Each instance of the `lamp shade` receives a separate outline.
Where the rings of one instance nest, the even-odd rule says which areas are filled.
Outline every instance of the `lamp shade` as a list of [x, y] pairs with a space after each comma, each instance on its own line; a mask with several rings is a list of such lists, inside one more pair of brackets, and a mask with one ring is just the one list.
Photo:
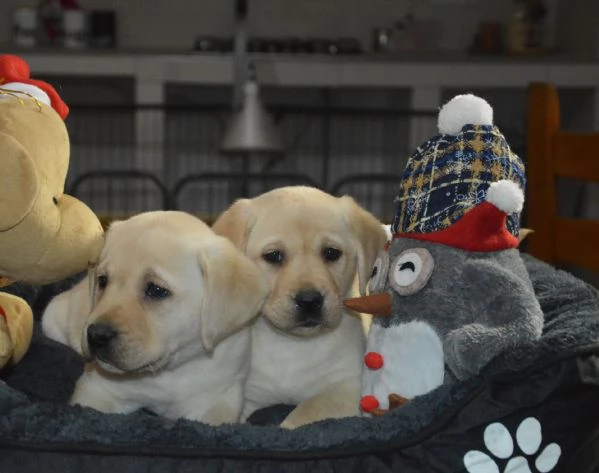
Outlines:
[[244, 83], [242, 108], [234, 114], [225, 134], [221, 149], [224, 154], [240, 154], [249, 153], [278, 154], [284, 152], [284, 147], [270, 116], [261, 103], [258, 84], [252, 76]]

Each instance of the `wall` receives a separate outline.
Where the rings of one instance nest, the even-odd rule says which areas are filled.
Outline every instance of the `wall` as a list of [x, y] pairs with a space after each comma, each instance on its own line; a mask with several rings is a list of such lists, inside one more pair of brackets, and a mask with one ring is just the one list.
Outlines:
[[[394, 22], [402, 18], [413, 4], [415, 18], [425, 20], [428, 33], [438, 41], [439, 45], [449, 50], [463, 51], [468, 48], [479, 22], [486, 20], [501, 20], [506, 24], [513, 12], [514, 2], [510, 0], [250, 0], [249, 34], [255, 36], [338, 37], [355, 35], [367, 47], [370, 42], [370, 31], [375, 26], [392, 26]], [[85, 9], [113, 9], [117, 11], [119, 44], [122, 49], [143, 49], [190, 50], [197, 35], [206, 34], [229, 36], [234, 34], [233, 0], [78, 0]], [[599, 41], [597, 22], [599, 15], [599, 0], [547, 0], [558, 3], [556, 35], [563, 52], [570, 57], [598, 57]], [[485, 91], [498, 105], [498, 116], [503, 115], [514, 129], [523, 123], [523, 92], [505, 91], [495, 92]], [[95, 89], [94, 95], [84, 91], [67, 97], [70, 103], [90, 100], [108, 103], [127, 101], [131, 94], [130, 85], [98, 87], [100, 82], [90, 83], [85, 86]], [[581, 117], [580, 122], [563, 124], [571, 129], [588, 128], [591, 103], [589, 94], [570, 94], [565, 103]], [[0, 45], [10, 41], [10, 11], [17, 6], [34, 3], [38, 0], [0, 0]], [[599, 186], [588, 186], [583, 215], [590, 218], [599, 218]], [[569, 192], [559, 199], [570, 208], [572, 200], [564, 197], [575, 195]], [[457, 91], [444, 91], [446, 99]], [[510, 141], [518, 141], [520, 137], [510, 135]], [[74, 138], [77, 145], [78, 130], [74, 130]], [[64, 78], [65, 90], [69, 89]]]
[[558, 13], [560, 20], [561, 27], [558, 33], [558, 40], [567, 51], [575, 51], [579, 54], [585, 56], [599, 57], [599, 30], [598, 26], [599, 12], [599, 1], [595, 0], [561, 0], [559, 4]]
[[[412, 3], [416, 19], [423, 19], [428, 34], [436, 38], [443, 48], [463, 51], [468, 47], [479, 22], [488, 19], [508, 21], [514, 9], [514, 2], [507, 0], [261, 0], [250, 0], [249, 31], [253, 35], [333, 37], [348, 36], [358, 37], [366, 47], [370, 44], [371, 30], [374, 26], [391, 26], [403, 17]], [[79, 0], [80, 4], [87, 9], [116, 9], [119, 20], [119, 41], [122, 48], [131, 49], [153, 49], [157, 48], [189, 50], [197, 34], [232, 35], [234, 30], [233, 9], [234, 0]], [[595, 29], [592, 23], [597, 15], [585, 16], [585, 9], [570, 8], [571, 3], [599, 3], [594, 0], [573, 0], [566, 2], [571, 26], [564, 26], [565, 33], [559, 35], [574, 36], [574, 40], [568, 39], [567, 44], [573, 47], [579, 43], [578, 37], [584, 38], [594, 34]], [[0, 5], [0, 44], [8, 42], [10, 38], [10, 11], [17, 5], [32, 4], [27, 0], [1, 0]], [[445, 26], [440, 28], [441, 19]]]

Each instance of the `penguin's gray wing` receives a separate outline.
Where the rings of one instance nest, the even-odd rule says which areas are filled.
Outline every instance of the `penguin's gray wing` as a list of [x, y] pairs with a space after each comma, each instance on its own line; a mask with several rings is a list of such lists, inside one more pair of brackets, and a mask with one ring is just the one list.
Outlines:
[[[444, 341], [445, 362], [457, 378], [463, 380], [477, 373], [492, 359], [502, 352], [522, 344], [539, 339], [542, 332], [544, 317], [528, 276], [518, 271], [511, 271], [492, 259], [471, 259], [463, 267], [463, 283], [455, 288], [462, 293], [453, 296], [465, 298], [465, 309], [473, 312], [464, 317], [459, 317], [469, 322], [448, 332]], [[523, 263], [519, 255], [515, 255], [514, 268]]]

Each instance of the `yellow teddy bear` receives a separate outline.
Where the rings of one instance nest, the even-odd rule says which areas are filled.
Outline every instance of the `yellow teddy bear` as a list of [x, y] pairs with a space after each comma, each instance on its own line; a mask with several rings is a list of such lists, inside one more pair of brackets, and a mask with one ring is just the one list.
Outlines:
[[[103, 230], [96, 216], [85, 204], [63, 192], [68, 168], [70, 151], [68, 134], [63, 120], [68, 115], [68, 108], [53, 88], [47, 83], [30, 79], [29, 66], [21, 58], [11, 55], [0, 55], [0, 158], [2, 165], [0, 176], [0, 287], [19, 281], [32, 284], [44, 284], [60, 280], [83, 270], [97, 259], [103, 243]], [[33, 326], [32, 310], [24, 300], [10, 294], [0, 293], [0, 368], [17, 362], [24, 356], [30, 344]]]

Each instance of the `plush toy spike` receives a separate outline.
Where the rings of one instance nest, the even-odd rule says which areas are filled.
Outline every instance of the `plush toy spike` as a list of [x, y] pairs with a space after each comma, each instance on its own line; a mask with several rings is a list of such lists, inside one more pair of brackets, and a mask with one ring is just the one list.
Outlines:
[[493, 109], [483, 98], [469, 94], [456, 96], [441, 108], [438, 118], [438, 129], [441, 134], [458, 135], [465, 125], [493, 125]]
[[63, 120], [68, 116], [69, 110], [68, 106], [62, 100], [53, 86], [43, 81], [31, 79], [29, 66], [22, 58], [12, 55], [6, 54], [0, 56], [0, 87], [9, 91], [14, 91], [21, 92], [51, 106], [59, 115]]

